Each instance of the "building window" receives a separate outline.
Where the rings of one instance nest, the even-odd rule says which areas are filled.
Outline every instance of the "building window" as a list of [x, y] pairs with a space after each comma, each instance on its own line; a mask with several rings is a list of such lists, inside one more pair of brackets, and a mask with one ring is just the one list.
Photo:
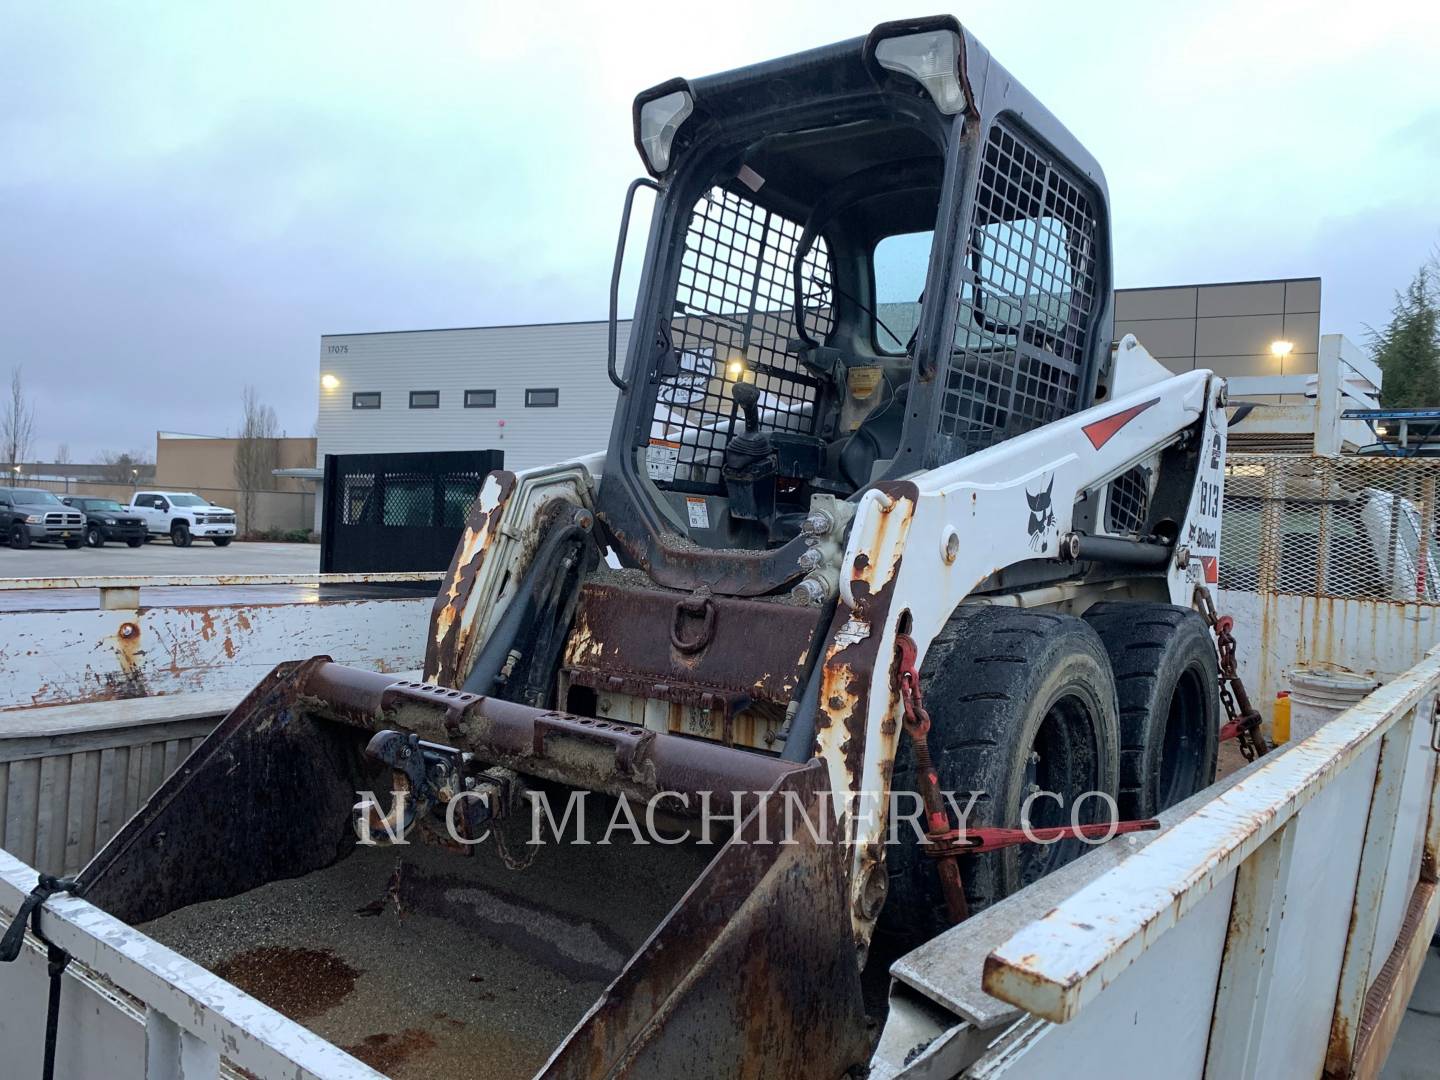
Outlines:
[[409, 408], [414, 409], [433, 409], [439, 407], [440, 398], [439, 391], [435, 390], [411, 391], [409, 395]]
[[352, 397], [352, 408], [357, 410], [368, 409], [381, 409], [381, 392], [353, 392]]
[[464, 404], [465, 408], [496, 408], [496, 391], [492, 389], [473, 389], [465, 391]]
[[526, 389], [525, 403], [526, 407], [558, 407], [559, 388]]

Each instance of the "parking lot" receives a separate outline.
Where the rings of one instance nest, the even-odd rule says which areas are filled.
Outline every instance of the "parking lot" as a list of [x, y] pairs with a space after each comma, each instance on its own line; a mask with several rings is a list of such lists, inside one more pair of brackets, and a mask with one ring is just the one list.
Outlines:
[[319, 544], [236, 542], [223, 549], [201, 540], [186, 548], [176, 548], [166, 540], [156, 540], [135, 549], [122, 544], [108, 544], [101, 549], [82, 548], [71, 550], [56, 544], [37, 544], [24, 551], [0, 546], [0, 577], [189, 575], [284, 574], [315, 572], [319, 569], [320, 549]]

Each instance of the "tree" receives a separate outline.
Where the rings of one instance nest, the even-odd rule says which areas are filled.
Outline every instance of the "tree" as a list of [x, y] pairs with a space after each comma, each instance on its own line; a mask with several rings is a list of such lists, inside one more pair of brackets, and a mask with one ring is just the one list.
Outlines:
[[273, 470], [277, 466], [278, 452], [276, 441], [278, 422], [274, 409], [261, 402], [254, 388], [247, 385], [242, 395], [242, 419], [234, 463], [234, 474], [240, 494], [240, 513], [239, 532], [253, 532], [253, 520], [256, 492], [275, 488]]
[[10, 382], [10, 392], [0, 419], [0, 448], [3, 452], [7, 473], [15, 466], [23, 464], [30, 454], [34, 427], [34, 407], [25, 393], [21, 366], [12, 370]]
[[114, 483], [136, 483], [138, 469], [149, 464], [145, 454], [140, 451], [130, 451], [124, 452], [106, 451], [101, 454], [101, 473], [106, 481]]
[[1375, 360], [1383, 372], [1381, 403], [1386, 408], [1440, 408], [1440, 297], [1437, 293], [1437, 267], [1433, 262], [1422, 267], [1405, 291], [1397, 292], [1390, 322], [1381, 331], [1371, 331], [1371, 348]]
[[55, 464], [60, 465], [67, 465], [71, 463], [71, 454], [69, 446], [65, 441], [58, 444], [55, 459]]

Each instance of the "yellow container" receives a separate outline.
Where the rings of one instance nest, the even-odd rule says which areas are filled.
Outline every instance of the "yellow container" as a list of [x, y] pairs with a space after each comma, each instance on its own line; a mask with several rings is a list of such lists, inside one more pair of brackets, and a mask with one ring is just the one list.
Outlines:
[[1290, 692], [1281, 690], [1277, 695], [1272, 716], [1272, 730], [1274, 743], [1278, 745], [1289, 741], [1290, 735], [1291, 709]]

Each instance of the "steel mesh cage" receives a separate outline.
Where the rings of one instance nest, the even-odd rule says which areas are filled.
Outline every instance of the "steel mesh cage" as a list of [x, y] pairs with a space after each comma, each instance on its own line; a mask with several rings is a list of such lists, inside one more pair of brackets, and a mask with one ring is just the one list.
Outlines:
[[942, 438], [938, 454], [947, 461], [1073, 414], [1079, 407], [1082, 367], [1089, 342], [1096, 289], [1095, 256], [1096, 220], [1091, 198], [1062, 165], [1003, 120], [992, 127], [985, 144], [967, 242], [954, 344], [942, 388], [938, 428]]
[[1363, 456], [1329, 457], [1293, 454], [1230, 454], [1227, 460], [1221, 538], [1220, 587], [1259, 592], [1440, 603], [1437, 576], [1437, 483], [1440, 479], [1440, 460]]
[[1142, 466], [1135, 466], [1115, 478], [1109, 483], [1106, 507], [1106, 531], [1116, 535], [1136, 535], [1142, 530], [1148, 514], [1150, 491], [1150, 470]]
[[[814, 407], [819, 384], [787, 350], [793, 328], [793, 272], [802, 226], [732, 191], [716, 187], [704, 194], [692, 211], [682, 256], [671, 335], [680, 371], [659, 380], [651, 437], [680, 445], [674, 478], [656, 479], [662, 487], [720, 492], [723, 449], [740, 421], [730, 396], [729, 365], [738, 360], [761, 393], [760, 403], [766, 427], [773, 431], [814, 434], [816, 419]], [[807, 331], [819, 341], [833, 329], [831, 260], [823, 238], [817, 238], [801, 262]]]

